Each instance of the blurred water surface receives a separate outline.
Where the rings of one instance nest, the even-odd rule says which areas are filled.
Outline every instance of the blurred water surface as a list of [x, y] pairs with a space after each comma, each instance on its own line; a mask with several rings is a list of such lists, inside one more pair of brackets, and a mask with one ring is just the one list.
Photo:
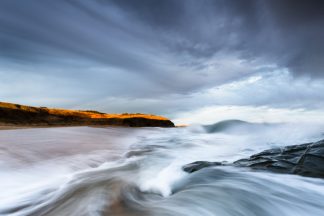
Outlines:
[[15, 130], [0, 130], [0, 215], [58, 215], [62, 216], [79, 215], [184, 215], [248, 216], [252, 215], [311, 216], [324, 215], [324, 180], [299, 176], [256, 172], [241, 168], [225, 167], [207, 168], [191, 174], [183, 172], [181, 166], [199, 160], [232, 162], [268, 148], [313, 141], [321, 138], [321, 132], [318, 128], [305, 125], [277, 125], [254, 131], [243, 130], [229, 133], [207, 133], [201, 125], [184, 128], [144, 128], [138, 129], [115, 127], [100, 128], [87, 127], [42, 128]]

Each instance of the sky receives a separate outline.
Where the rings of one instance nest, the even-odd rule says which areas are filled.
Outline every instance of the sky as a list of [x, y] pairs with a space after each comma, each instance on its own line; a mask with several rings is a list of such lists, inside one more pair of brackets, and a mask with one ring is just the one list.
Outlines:
[[30, 105], [77, 109], [89, 109], [112, 113], [133, 112], [152, 113], [166, 116], [178, 123], [210, 123], [226, 119], [239, 119], [258, 122], [324, 121], [324, 115], [324, 1], [318, 0], [299, 1], [293, 0], [160, 0], [32, 0], [25, 1], [12, 0], [0, 0], [0, 101], [4, 101]]

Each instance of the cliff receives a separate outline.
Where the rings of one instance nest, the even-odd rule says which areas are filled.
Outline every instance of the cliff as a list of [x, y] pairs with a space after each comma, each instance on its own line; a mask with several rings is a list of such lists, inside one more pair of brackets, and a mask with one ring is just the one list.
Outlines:
[[0, 124], [4, 125], [25, 126], [71, 126], [94, 125], [113, 125], [118, 126], [141, 127], [174, 127], [174, 124], [167, 118], [160, 116], [136, 113], [138, 114], [113, 114], [101, 113], [96, 111], [76, 110], [54, 109], [43, 107], [35, 107], [9, 103], [0, 102]]

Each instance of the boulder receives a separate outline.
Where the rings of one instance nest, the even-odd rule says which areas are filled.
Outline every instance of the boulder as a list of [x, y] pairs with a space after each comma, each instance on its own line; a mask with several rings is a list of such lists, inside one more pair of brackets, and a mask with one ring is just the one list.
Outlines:
[[205, 168], [213, 166], [219, 166], [224, 165], [220, 162], [215, 162], [201, 161], [198, 161], [191, 163], [184, 166], [181, 168], [186, 172], [191, 173], [199, 170]]
[[295, 174], [312, 177], [317, 177], [324, 178], [324, 140], [322, 140], [317, 142], [298, 145], [294, 145], [281, 148], [270, 149], [254, 155], [246, 159], [242, 159], [234, 162], [234, 165], [242, 167], [250, 167], [254, 169], [271, 171], [280, 173], [284, 173]]
[[[248, 167], [255, 170], [271, 171], [273, 172], [289, 174], [296, 174], [304, 176], [324, 178], [324, 140], [316, 142], [297, 145], [288, 146], [281, 148], [276, 148], [263, 151], [248, 158], [242, 159], [236, 161], [232, 164], [225, 164], [240, 167]], [[218, 162], [197, 161], [192, 163], [188, 164], [183, 167], [183, 170], [189, 173], [191, 173], [207, 167], [225, 165], [224, 163]]]

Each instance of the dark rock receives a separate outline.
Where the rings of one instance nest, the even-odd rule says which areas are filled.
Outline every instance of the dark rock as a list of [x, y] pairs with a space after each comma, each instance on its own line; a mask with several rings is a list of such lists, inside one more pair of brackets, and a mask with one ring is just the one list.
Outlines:
[[184, 166], [181, 168], [186, 172], [191, 173], [199, 170], [205, 168], [213, 166], [217, 166], [224, 165], [220, 162], [215, 162], [201, 161], [198, 161], [191, 163]]
[[311, 143], [307, 143], [305, 144], [288, 146], [283, 148], [279, 148], [267, 150], [257, 154], [253, 155], [249, 158], [236, 161], [234, 165], [238, 166], [249, 167], [254, 169], [263, 170], [267, 170], [275, 172], [284, 173], [295, 174], [312, 177], [319, 177], [324, 178], [324, 140], [320, 140], [322, 141]]
[[175, 127], [174, 123], [172, 121], [168, 120], [159, 120], [136, 117], [133, 117], [135, 118], [130, 118], [124, 119], [123, 124], [123, 125], [133, 127]]
[[[291, 174], [296, 174], [304, 176], [324, 178], [324, 140], [322, 140], [317, 142], [298, 145], [287, 146], [282, 148], [276, 148], [263, 151], [248, 158], [236, 161], [232, 164], [227, 164], [241, 167], [248, 167], [252, 169], [258, 170], [269, 171], [280, 173]], [[224, 163], [216, 162], [198, 161], [185, 165], [183, 168], [184, 171], [191, 173], [207, 167], [225, 165]]]

